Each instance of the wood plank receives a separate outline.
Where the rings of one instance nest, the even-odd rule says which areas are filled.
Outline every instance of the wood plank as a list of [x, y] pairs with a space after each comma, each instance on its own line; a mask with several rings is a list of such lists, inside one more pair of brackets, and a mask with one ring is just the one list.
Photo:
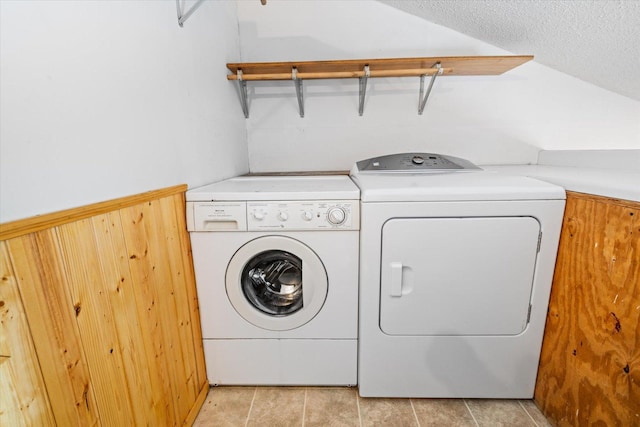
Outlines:
[[0, 425], [7, 426], [29, 425], [48, 426], [55, 426], [55, 421], [46, 391], [44, 382], [27, 322], [17, 284], [15, 273], [11, 264], [9, 250], [5, 242], [0, 242]]
[[113, 312], [110, 302], [110, 293], [100, 259], [101, 255], [96, 243], [91, 219], [85, 219], [57, 227], [63, 254], [68, 286], [76, 313], [76, 318], [100, 415], [100, 422], [106, 425], [133, 425], [134, 412], [128, 391], [120, 345], [113, 318], [119, 314]]
[[[198, 308], [188, 234], [186, 229], [184, 192], [179, 192], [119, 209], [17, 237], [1, 242], [7, 248], [17, 285], [27, 303], [25, 313], [32, 330], [36, 352], [39, 356], [44, 381], [51, 396], [52, 415], [58, 425], [171, 425], [188, 423], [201, 404], [202, 390], [208, 386], [204, 364]], [[7, 358], [0, 358], [0, 373], [7, 365]], [[155, 196], [164, 192], [150, 192]]]
[[150, 249], [149, 237], [145, 227], [145, 222], [153, 219], [144, 217], [149, 215], [149, 209], [144, 206], [151, 202], [149, 202], [120, 210], [121, 220], [123, 226], [122, 230], [126, 246], [130, 272], [136, 294], [139, 326], [145, 331], [143, 339], [153, 395], [153, 406], [154, 418], [160, 420], [161, 425], [173, 424], [177, 417], [173, 398], [174, 394], [163, 330], [168, 320], [163, 318], [159, 305], [158, 282], [164, 279], [154, 273], [156, 267], [149, 255]]
[[640, 410], [640, 289], [640, 206], [632, 207], [635, 203], [570, 192], [568, 196], [547, 320], [535, 395], [536, 401], [548, 418], [562, 426], [601, 425], [638, 425]]
[[[196, 383], [198, 378], [197, 371], [195, 349], [193, 345], [194, 337], [191, 325], [189, 293], [187, 289], [195, 283], [187, 281], [189, 270], [185, 269], [184, 256], [181, 243], [181, 233], [186, 234], [186, 229], [180, 229], [181, 221], [176, 215], [176, 205], [180, 205], [184, 209], [183, 199], [180, 194], [158, 200], [158, 207], [163, 219], [162, 230], [166, 237], [166, 255], [172, 279], [173, 295], [173, 308], [175, 312], [177, 337], [172, 337], [182, 344], [179, 346], [180, 366], [180, 377], [185, 379], [184, 384], [180, 383], [183, 397], [180, 407], [180, 415], [179, 419], [184, 420], [188, 415], [200, 391], [200, 384]], [[183, 218], [187, 214], [183, 212]]]
[[623, 207], [627, 207], [633, 209], [640, 209], [640, 202], [623, 199], [602, 196], [590, 194], [576, 192], [566, 191], [567, 195], [586, 201], [590, 201], [615, 205]]
[[0, 224], [0, 240], [5, 240], [35, 232], [51, 228], [78, 220], [89, 218], [93, 216], [136, 205], [144, 202], [148, 200], [152, 200], [184, 192], [188, 186], [184, 184], [175, 186], [124, 197], [102, 202], [60, 211]]
[[[203, 385], [208, 384], [204, 367], [201, 333], [194, 274], [185, 217], [186, 216], [184, 195], [181, 194], [159, 200], [165, 224], [165, 233], [172, 236], [171, 245], [167, 245], [171, 269], [173, 273], [176, 292], [177, 323], [182, 344], [183, 360], [187, 382], [189, 401], [194, 401], [200, 392]], [[186, 416], [191, 409], [190, 405], [184, 408], [183, 416]]]
[[[181, 420], [185, 418], [196, 395], [196, 389], [188, 389], [187, 381], [181, 381], [187, 377], [182, 343], [191, 342], [191, 337], [186, 338], [182, 336], [181, 332], [184, 328], [184, 318], [179, 314], [178, 303], [178, 297], [182, 295], [182, 271], [176, 264], [180, 265], [179, 260], [172, 259], [172, 248], [178, 243], [174, 225], [169, 215], [164, 214], [166, 199], [161, 199], [144, 204], [145, 220], [142, 222], [145, 228], [149, 249], [147, 258], [153, 267], [152, 271], [158, 296], [156, 303], [160, 317], [164, 319], [172, 319], [172, 322], [165, 322], [162, 329], [162, 336], [164, 344], [167, 372], [170, 382], [176, 415], [176, 419]], [[176, 256], [180, 255], [179, 251]]]
[[98, 421], [98, 414], [91, 382], [77, 324], [75, 320], [75, 308], [68, 290], [58, 238], [55, 229], [50, 229], [8, 240], [7, 244], [24, 306], [44, 380], [55, 419], [58, 425], [95, 425]]
[[237, 80], [237, 69], [242, 70], [243, 79], [250, 80], [252, 75], [259, 74], [280, 74], [282, 79], [291, 79], [291, 71], [294, 66], [299, 74], [334, 74], [340, 77], [321, 77], [324, 78], [341, 78], [350, 77], [344, 73], [352, 73], [352, 77], [359, 77], [359, 73], [368, 65], [372, 73], [396, 71], [399, 76], [406, 75], [406, 70], [413, 69], [432, 69], [436, 63], [440, 62], [442, 68], [452, 69], [444, 75], [454, 76], [469, 75], [499, 75], [533, 59], [532, 55], [521, 55], [519, 56], [486, 56], [430, 57], [395, 58], [315, 61], [262, 62], [258, 63], [228, 63], [227, 68], [233, 73], [226, 77], [230, 80]]
[[196, 390], [209, 386], [206, 371], [203, 346], [201, 325], [198, 300], [190, 239], [187, 231], [186, 218], [186, 202], [184, 192], [174, 196], [174, 202], [173, 207], [180, 239], [181, 259], [183, 267], [185, 282], [184, 290], [187, 301], [186, 309], [188, 310], [189, 325], [191, 330], [193, 351], [195, 359], [196, 375], [195, 382]]
[[[425, 75], [430, 76], [434, 74], [449, 75], [453, 73], [453, 68], [443, 68], [439, 70], [436, 68], [414, 68], [416, 69], [380, 70], [371, 70], [368, 77], [372, 78], [393, 77], [417, 77]], [[365, 77], [366, 72], [362, 70], [358, 71], [352, 71], [313, 72], [296, 72], [296, 78], [304, 80], [317, 79], [341, 79]], [[286, 73], [260, 73], [243, 75], [242, 79], [247, 81], [274, 80], [293, 80], [293, 72], [291, 69]], [[238, 75], [227, 75], [228, 80], [238, 80]]]
[[97, 248], [100, 255], [100, 261], [110, 302], [126, 379], [126, 391], [134, 411], [134, 425], [162, 425], [161, 419], [157, 418], [150, 374], [150, 366], [147, 361], [153, 359], [152, 355], [147, 354], [144, 344], [146, 331], [140, 325], [137, 296], [135, 286], [129, 270], [129, 260], [123, 234], [120, 215], [117, 211], [92, 218]]

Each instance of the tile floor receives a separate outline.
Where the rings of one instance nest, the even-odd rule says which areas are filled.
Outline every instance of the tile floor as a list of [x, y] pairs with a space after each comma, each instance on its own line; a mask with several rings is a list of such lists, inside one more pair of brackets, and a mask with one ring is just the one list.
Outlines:
[[302, 426], [306, 427], [317, 426], [466, 426], [472, 427], [483, 426], [499, 427], [504, 426], [514, 427], [527, 426], [551, 426], [531, 400], [438, 399], [392, 399], [359, 397], [356, 388], [327, 387], [240, 387], [220, 386], [211, 389], [193, 426]]

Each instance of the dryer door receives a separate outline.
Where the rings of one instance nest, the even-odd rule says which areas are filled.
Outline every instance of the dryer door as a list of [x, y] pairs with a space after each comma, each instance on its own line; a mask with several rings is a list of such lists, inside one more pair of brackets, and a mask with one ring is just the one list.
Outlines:
[[226, 288], [229, 299], [235, 310], [247, 321], [264, 329], [277, 331], [294, 329], [307, 323], [320, 311], [326, 298], [328, 290], [327, 273], [320, 259], [309, 247], [294, 239], [281, 236], [264, 236], [248, 242], [235, 253], [228, 266], [226, 274]]
[[388, 335], [515, 335], [521, 333], [527, 326], [540, 227], [538, 221], [531, 217], [468, 217], [464, 218], [398, 218], [387, 221], [382, 230], [380, 328]]

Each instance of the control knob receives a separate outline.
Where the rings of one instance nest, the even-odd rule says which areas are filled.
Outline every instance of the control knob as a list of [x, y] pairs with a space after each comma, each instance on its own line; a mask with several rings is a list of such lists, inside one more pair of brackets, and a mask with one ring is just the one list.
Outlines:
[[327, 215], [327, 219], [331, 224], [336, 225], [340, 225], [344, 223], [347, 217], [345, 210], [343, 208], [335, 206], [335, 207], [330, 208]]
[[262, 220], [265, 218], [265, 213], [262, 211], [254, 211], [252, 214], [255, 220], [261, 221]]
[[281, 211], [278, 214], [278, 219], [281, 221], [287, 221], [287, 220], [289, 217], [287, 212]]
[[420, 165], [422, 165], [424, 162], [425, 161], [423, 157], [422, 156], [414, 155], [411, 160], [413, 164]]
[[313, 213], [310, 211], [304, 211], [302, 214], [302, 216], [303, 220], [307, 221], [311, 221], [313, 218]]

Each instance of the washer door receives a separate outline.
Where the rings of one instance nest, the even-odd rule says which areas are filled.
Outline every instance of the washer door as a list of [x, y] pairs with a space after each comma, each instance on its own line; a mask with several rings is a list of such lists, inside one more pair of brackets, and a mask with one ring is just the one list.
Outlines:
[[251, 324], [267, 330], [280, 331], [295, 329], [305, 324], [315, 317], [325, 302], [328, 290], [327, 273], [319, 257], [309, 247], [294, 239], [282, 236], [265, 236], [247, 242], [232, 257], [226, 270], [226, 289], [230, 302], [238, 313]]

